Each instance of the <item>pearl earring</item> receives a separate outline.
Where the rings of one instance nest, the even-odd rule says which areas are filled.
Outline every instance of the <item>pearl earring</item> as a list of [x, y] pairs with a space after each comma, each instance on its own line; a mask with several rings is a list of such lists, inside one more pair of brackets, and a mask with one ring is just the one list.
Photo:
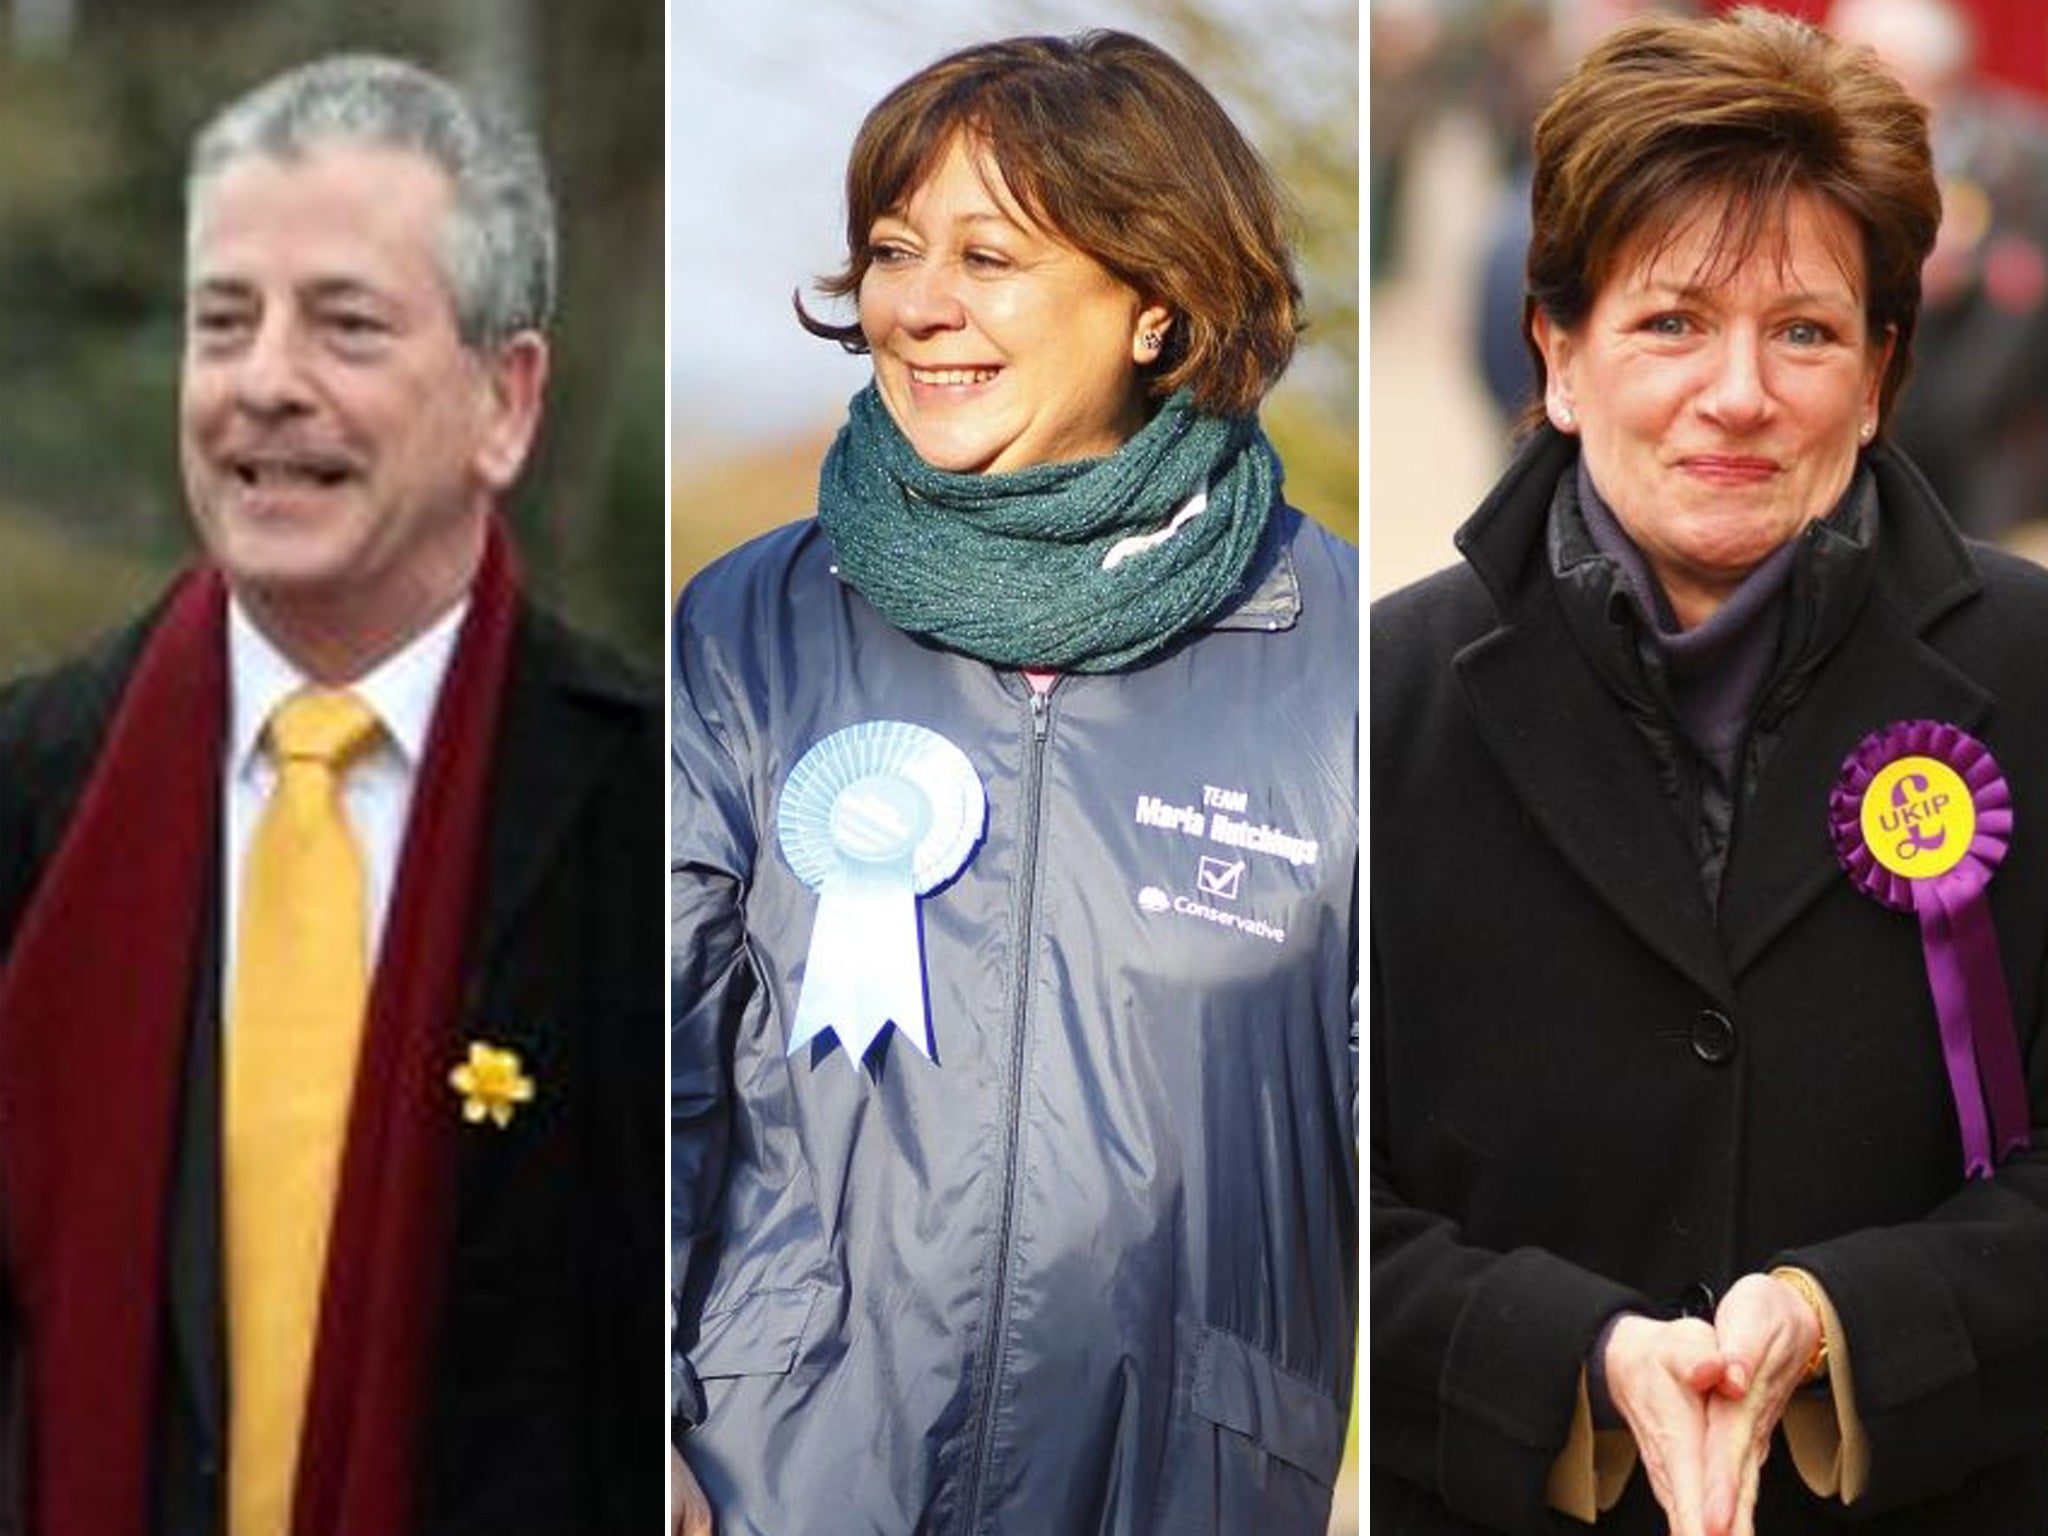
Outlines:
[[1859, 429], [1859, 437], [1862, 442], [1868, 443], [1873, 439], [1876, 428], [1875, 422], [1866, 420]]
[[1575, 415], [1572, 409], [1566, 405], [1559, 405], [1556, 409], [1556, 417], [1557, 425], [1561, 428], [1569, 428], [1575, 424]]

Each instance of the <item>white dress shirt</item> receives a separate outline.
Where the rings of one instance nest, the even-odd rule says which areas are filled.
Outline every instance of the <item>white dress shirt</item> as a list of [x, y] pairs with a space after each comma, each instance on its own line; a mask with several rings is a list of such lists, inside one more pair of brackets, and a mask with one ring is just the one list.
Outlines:
[[[372, 974], [396, 877], [410, 804], [434, 710], [468, 603], [467, 599], [347, 689], [375, 712], [383, 730], [372, 747], [351, 763], [343, 783], [344, 809], [364, 860], [367, 892], [366, 933]], [[263, 635], [238, 602], [231, 597], [228, 618], [230, 716], [223, 788], [224, 919], [222, 969], [224, 999], [235, 967], [244, 864], [247, 848], [276, 778], [276, 768], [263, 742], [264, 728], [277, 705], [311, 681]]]

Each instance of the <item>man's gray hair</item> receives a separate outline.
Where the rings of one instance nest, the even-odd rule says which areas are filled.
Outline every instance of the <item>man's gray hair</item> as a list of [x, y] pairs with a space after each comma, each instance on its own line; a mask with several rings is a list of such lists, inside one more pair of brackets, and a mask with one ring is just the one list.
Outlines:
[[187, 254], [196, 249], [200, 215], [212, 183], [232, 164], [257, 154], [287, 163], [332, 143], [408, 150], [424, 157], [447, 174], [452, 190], [451, 212], [441, 239], [441, 264], [454, 301], [460, 335], [470, 347], [495, 346], [523, 330], [546, 330], [555, 288], [556, 244], [553, 206], [540, 157], [529, 136], [510, 120], [475, 106], [446, 81], [412, 64], [380, 56], [351, 54], [327, 57], [274, 77], [227, 106], [195, 136], [187, 180]]

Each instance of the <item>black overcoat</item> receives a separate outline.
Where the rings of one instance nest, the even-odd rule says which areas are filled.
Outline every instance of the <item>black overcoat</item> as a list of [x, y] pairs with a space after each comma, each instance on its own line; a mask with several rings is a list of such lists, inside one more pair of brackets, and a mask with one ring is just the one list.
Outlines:
[[[662, 725], [657, 684], [524, 601], [520, 605], [501, 716], [460, 1039], [481, 1038], [516, 1048], [540, 1090], [504, 1133], [462, 1138], [447, 1295], [433, 1346], [414, 1536], [532, 1531], [643, 1534], [661, 1529], [666, 1474], [655, 1445], [661, 1415], [655, 1391], [664, 1335], [662, 1162], [663, 1086]], [[12, 686], [0, 700], [0, 955], [4, 953], [73, 809], [152, 621], [143, 621], [57, 671]], [[155, 1529], [171, 1536], [219, 1530], [224, 1365], [219, 1334], [218, 1186], [176, 1192], [168, 1270], [169, 1379], [162, 1383]], [[217, 1140], [207, 1051], [187, 1073], [186, 1143]]]
[[[1818, 1274], [1842, 1316], [1873, 1459], [1868, 1495], [1847, 1513], [1804, 1492], [1781, 1444], [1766, 1471], [1762, 1536], [1827, 1528], [1849, 1513], [1875, 1531], [1991, 1536], [2048, 1531], [2048, 1152], [2021, 1152], [1987, 1181], [1966, 1182], [1916, 922], [1852, 890], [1831, 848], [1826, 804], [1846, 758], [1866, 735], [1902, 718], [1950, 721], [1987, 743], [2012, 784], [2016, 827], [1989, 896], [2029, 1082], [2037, 1148], [2048, 1091], [2041, 1025], [2048, 924], [2048, 573], [1960, 539], [1910, 464], [1873, 451], [1880, 520], [1855, 616], [1797, 693], [1739, 805], [1718, 919], [1648, 743], [1573, 639], [1547, 553], [1548, 506], [1576, 446], [1545, 428], [1458, 537], [1468, 562], [1381, 601], [1371, 613], [1371, 1445], [1373, 1529], [1397, 1533], [1586, 1529], [1544, 1507], [1544, 1477], [1566, 1437], [1582, 1363], [1602, 1319], [1620, 1306], [1701, 1313], [1741, 1274], [1788, 1261]], [[1601, 1532], [1662, 1532], [1640, 1470]]]

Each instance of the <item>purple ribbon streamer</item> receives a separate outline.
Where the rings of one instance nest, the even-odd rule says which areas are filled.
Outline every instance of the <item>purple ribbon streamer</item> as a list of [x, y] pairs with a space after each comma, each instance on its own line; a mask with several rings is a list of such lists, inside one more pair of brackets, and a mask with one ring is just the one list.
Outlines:
[[1966, 1178], [1989, 1177], [1994, 1164], [1977, 1064], [1978, 1041], [1984, 1030], [1976, 1016], [1972, 1005], [1981, 988], [1974, 986], [1958, 931], [1971, 904], [1965, 899], [1952, 904], [1940, 881], [1915, 882], [1913, 894], [1921, 932], [1925, 963], [1936, 1012], [1943, 1056], [1960, 1125]]
[[[1959, 1120], [1966, 1177], [1989, 1177], [2000, 1159], [2030, 1145], [2031, 1113], [1998, 945], [1985, 896], [1990, 878], [2008, 848], [2012, 825], [2010, 788], [1987, 747], [1956, 726], [1925, 720], [1898, 722], [1865, 738], [1847, 760], [1830, 802], [1830, 822], [1837, 853], [1854, 886], [1882, 904], [1917, 915], [1945, 1065]], [[1881, 866], [1864, 843], [1860, 818], [1863, 795], [1883, 767], [1905, 756], [1928, 756], [1952, 767], [1969, 787], [1976, 810], [1976, 832], [1966, 857], [1945, 875], [1917, 880], [1901, 876]]]
[[[1968, 860], [1955, 874], [1961, 879], [1934, 881], [1934, 898], [1945, 910], [1957, 965], [1968, 991], [1965, 1012], [1971, 1029], [1974, 1055], [1991, 1111], [1994, 1162], [2029, 1144], [2030, 1112], [2009, 997], [2005, 986], [1996, 935], [1984, 895], [1989, 876]], [[1930, 952], [1930, 979], [1934, 963]]]

